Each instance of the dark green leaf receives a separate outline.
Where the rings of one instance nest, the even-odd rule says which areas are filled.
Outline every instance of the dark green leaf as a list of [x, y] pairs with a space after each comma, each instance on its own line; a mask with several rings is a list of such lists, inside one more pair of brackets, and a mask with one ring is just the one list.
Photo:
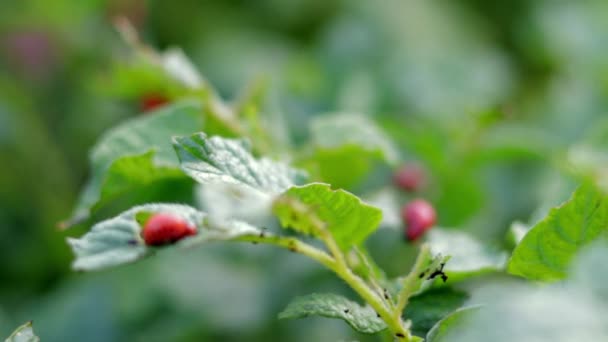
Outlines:
[[[289, 227], [306, 234], [318, 234], [315, 226], [319, 220], [331, 233], [341, 249], [348, 250], [354, 245], [358, 245], [366, 239], [369, 234], [376, 230], [382, 219], [382, 214], [381, 210], [362, 202], [358, 197], [344, 190], [332, 190], [329, 184], [313, 183], [308, 185], [292, 187], [275, 203], [274, 211], [284, 227]], [[299, 204], [305, 207], [298, 208]]]
[[34, 334], [32, 326], [32, 322], [30, 321], [21, 326], [14, 331], [4, 342], [39, 342], [40, 338]]
[[508, 264], [508, 273], [536, 280], [556, 280], [564, 278], [571, 259], [584, 246], [598, 239], [605, 239], [608, 235], [608, 203], [606, 196], [592, 186], [584, 185], [578, 189], [566, 203], [550, 211], [546, 218], [535, 225], [525, 236], [519, 245], [515, 249]]
[[[105, 199], [120, 195], [125, 189], [125, 181], [137, 179], [143, 174], [150, 173], [154, 174], [138, 185], [146, 183], [154, 179], [159, 180], [166, 177], [173, 178], [177, 176], [178, 161], [171, 147], [171, 136], [191, 133], [203, 129], [203, 118], [201, 104], [195, 101], [183, 101], [167, 107], [148, 115], [135, 118], [107, 132], [99, 141], [92, 150], [90, 156], [92, 175], [85, 189], [81, 195], [72, 217], [66, 224], [68, 226], [87, 218], [93, 210], [101, 207]], [[131, 184], [131, 191], [137, 188], [138, 184]], [[138, 162], [142, 163], [141, 168], [136, 167]]]
[[404, 311], [403, 317], [412, 321], [412, 334], [419, 336], [425, 336], [430, 329], [439, 321], [443, 319], [452, 312], [462, 306], [469, 297], [465, 292], [460, 291], [447, 287], [442, 287], [429, 290], [410, 299], [408, 304]]
[[279, 315], [279, 319], [289, 319], [302, 318], [310, 316], [320, 316], [341, 319], [345, 321], [354, 329], [360, 332], [371, 334], [379, 332], [385, 329], [386, 325], [382, 319], [378, 318], [376, 312], [369, 306], [364, 307], [344, 297], [334, 294], [312, 294], [310, 295], [295, 298]]
[[187, 137], [174, 138], [174, 147], [181, 162], [182, 169], [195, 180], [202, 184], [215, 183], [224, 183], [235, 184], [249, 187], [267, 194], [279, 194], [302, 179], [303, 174], [285, 165], [266, 158], [255, 159], [250, 152], [250, 147], [244, 140], [228, 139], [217, 137], [208, 137], [203, 133], [198, 133]]
[[68, 238], [69, 243], [77, 258], [71, 266], [76, 270], [94, 270], [136, 261], [148, 255], [154, 250], [159, 249], [146, 246], [140, 235], [142, 219], [154, 213], [168, 213], [180, 218], [197, 228], [198, 234], [178, 242], [176, 246], [187, 246], [210, 241], [233, 239], [240, 236], [259, 233], [259, 230], [241, 221], [227, 221], [219, 223], [206, 219], [206, 214], [185, 205], [169, 204], [150, 204], [132, 208], [118, 216], [96, 224], [89, 232], [79, 239]]

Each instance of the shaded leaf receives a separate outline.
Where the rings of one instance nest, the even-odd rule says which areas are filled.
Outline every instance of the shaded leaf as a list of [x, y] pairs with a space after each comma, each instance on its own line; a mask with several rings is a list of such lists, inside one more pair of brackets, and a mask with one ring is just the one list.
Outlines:
[[515, 249], [508, 264], [508, 272], [512, 274], [535, 280], [556, 280], [564, 278], [571, 259], [582, 247], [598, 239], [605, 239], [608, 235], [608, 202], [605, 195], [592, 186], [585, 185], [577, 189], [569, 201], [558, 207], [551, 210], [547, 216], [533, 227], [525, 236]]
[[344, 297], [334, 294], [312, 294], [310, 295], [295, 298], [279, 315], [279, 319], [289, 319], [302, 318], [312, 316], [319, 316], [342, 319], [346, 322], [354, 329], [360, 332], [371, 334], [379, 332], [385, 329], [386, 325], [382, 319], [378, 317], [375, 311], [369, 306], [364, 307]]
[[[182, 101], [145, 116], [135, 118], [124, 123], [105, 133], [92, 150], [90, 154], [90, 160], [92, 175], [81, 195], [71, 219], [66, 222], [68, 226], [88, 218], [90, 214], [101, 206], [104, 199], [118, 195], [124, 188], [124, 184], [114, 187], [114, 181], [121, 179], [136, 179], [141, 175], [147, 173], [153, 173], [155, 177], [147, 177], [147, 181], [153, 178], [176, 177], [176, 170], [179, 166], [178, 161], [171, 147], [171, 137], [176, 134], [188, 134], [203, 129], [203, 120], [201, 104], [195, 101]], [[142, 170], [137, 167], [136, 162], [142, 162]], [[127, 157], [140, 158], [140, 160], [131, 160]], [[145, 153], [154, 153], [144, 157]], [[136, 189], [135, 184], [131, 190]]]
[[411, 298], [403, 314], [404, 319], [409, 319], [412, 323], [412, 334], [419, 336], [425, 336], [430, 329], [439, 321], [443, 319], [455, 310], [461, 307], [469, 297], [465, 292], [448, 287], [436, 288], [424, 292]]
[[197, 228], [197, 235], [178, 242], [176, 246], [187, 246], [209, 241], [233, 239], [240, 236], [259, 233], [259, 230], [241, 221], [212, 222], [206, 219], [206, 214], [188, 206], [175, 204], [149, 204], [135, 207], [115, 217], [96, 224], [89, 232], [79, 239], [67, 238], [76, 258], [71, 267], [76, 270], [94, 270], [136, 261], [148, 255], [159, 248], [146, 246], [140, 235], [141, 225], [147, 217], [155, 213], [168, 213], [180, 218]]
[[352, 188], [365, 178], [380, 161], [393, 165], [398, 162], [397, 150], [391, 141], [375, 123], [362, 115], [339, 113], [315, 118], [311, 125], [311, 141], [313, 148], [313, 155], [303, 160], [301, 164], [322, 180], [338, 188]]
[[216, 183], [226, 183], [246, 186], [267, 194], [278, 194], [296, 183], [303, 178], [303, 174], [281, 163], [265, 158], [255, 159], [250, 152], [250, 147], [244, 140], [232, 139], [227, 139], [219, 137], [208, 137], [202, 132], [186, 137], [173, 138], [174, 147], [181, 162], [182, 169], [190, 176], [201, 184]]
[[442, 341], [447, 342], [450, 340], [445, 336], [448, 336], [448, 331], [463, 324], [469, 318], [470, 318], [473, 313], [477, 312], [480, 308], [479, 306], [472, 306], [458, 309], [448, 315], [442, 319], [438, 322], [429, 330], [425, 341], [430, 342], [440, 342]]
[[[341, 249], [348, 250], [354, 245], [358, 245], [364, 241], [368, 235], [377, 229], [382, 219], [382, 211], [363, 202], [356, 196], [344, 190], [332, 190], [329, 184], [315, 183], [302, 186], [296, 186], [289, 189], [279, 200], [275, 202], [274, 211], [284, 227], [288, 227], [306, 234], [319, 235], [315, 225], [322, 224], [328, 229]], [[304, 206], [298, 209], [298, 205]]]
[[328, 149], [340, 147], [346, 145], [358, 145], [369, 151], [379, 152], [382, 157], [388, 162], [392, 163], [396, 163], [398, 159], [396, 148], [390, 140], [380, 128], [372, 121], [365, 116], [351, 113], [337, 113], [316, 117], [311, 124], [311, 140], [316, 147]]

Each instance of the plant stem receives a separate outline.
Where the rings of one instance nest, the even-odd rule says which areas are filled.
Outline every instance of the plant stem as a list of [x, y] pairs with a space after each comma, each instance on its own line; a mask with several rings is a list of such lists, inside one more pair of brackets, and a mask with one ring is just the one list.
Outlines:
[[385, 303], [382, 299], [365, 281], [355, 274], [351, 270], [346, 263], [343, 255], [336, 244], [330, 242], [328, 247], [340, 257], [332, 257], [324, 251], [294, 238], [264, 234], [258, 235], [247, 235], [238, 237], [234, 240], [258, 243], [266, 243], [278, 246], [307, 256], [323, 265], [331, 270], [343, 280], [364, 300], [370, 305], [385, 322], [389, 331], [399, 342], [411, 342], [415, 340], [409, 332], [409, 328], [402, 322], [400, 314], [396, 314]]
[[245, 235], [237, 238], [234, 240], [240, 241], [258, 243], [265, 243], [281, 247], [290, 250], [290, 251], [303, 254], [325, 266], [331, 269], [334, 267], [335, 261], [332, 257], [322, 250], [301, 241], [295, 238], [278, 236], [267, 234], [261, 234], [259, 235]]
[[430, 248], [426, 243], [421, 248], [415, 263], [412, 269], [403, 282], [403, 286], [399, 293], [395, 312], [400, 317], [411, 296], [420, 286], [424, 279], [420, 279], [420, 275], [425, 270], [432, 258]]

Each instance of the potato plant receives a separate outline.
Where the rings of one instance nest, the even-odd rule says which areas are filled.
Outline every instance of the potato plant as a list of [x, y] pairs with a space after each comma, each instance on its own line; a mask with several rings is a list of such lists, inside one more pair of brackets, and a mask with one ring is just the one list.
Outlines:
[[[355, 330], [388, 341], [542, 341], [533, 337], [541, 333], [555, 341], [600, 340], [606, 337], [606, 266], [608, 227], [608, 201], [594, 164], [575, 172], [579, 185], [568, 201], [552, 209], [535, 223], [513, 225], [503, 247], [487, 245], [462, 231], [434, 225], [443, 213], [434, 209], [431, 200], [425, 200], [421, 185], [433, 189], [433, 180], [420, 165], [408, 170], [400, 167], [406, 162], [384, 128], [367, 115], [343, 112], [320, 115], [311, 120], [308, 139], [295, 148], [281, 140], [271, 128], [272, 120], [263, 111], [263, 85], [254, 85], [238, 99], [227, 104], [177, 49], [159, 53], [141, 45], [123, 24], [123, 33], [133, 48], [130, 64], [115, 70], [116, 91], [139, 96], [146, 113], [121, 124], [105, 133], [90, 152], [91, 176], [70, 218], [61, 224], [66, 229], [75, 225], [87, 225], [101, 217], [83, 236], [67, 238], [75, 257], [72, 264], [73, 271], [88, 272], [120, 266], [150, 257], [163, 258], [167, 249], [204, 248], [212, 243], [237, 243], [284, 249], [284, 258], [308, 258], [336, 276], [355, 296], [346, 298], [343, 294], [311, 292], [293, 299], [278, 315], [279, 320], [319, 316], [343, 320]], [[379, 230], [387, 230], [393, 240], [416, 248], [417, 254], [409, 272], [392, 278], [379, 266], [366, 242]], [[469, 301], [453, 297], [457, 287], [469, 280], [488, 281], [483, 275], [507, 280]], [[369, 180], [376, 166], [398, 172], [386, 179], [390, 189], [358, 194], [357, 185]], [[19, 328], [7, 341], [37, 341], [29, 323]], [[394, 194], [405, 189], [407, 201], [377, 199], [382, 191]], [[109, 218], [103, 216], [118, 206], [122, 212]], [[558, 328], [551, 324], [555, 318], [565, 321]], [[398, 231], [390, 230], [396, 215]], [[476, 287], [462, 286], [469, 292], [475, 294]], [[154, 92], [149, 93], [151, 82], [156, 82]], [[135, 205], [123, 208], [123, 202]]]

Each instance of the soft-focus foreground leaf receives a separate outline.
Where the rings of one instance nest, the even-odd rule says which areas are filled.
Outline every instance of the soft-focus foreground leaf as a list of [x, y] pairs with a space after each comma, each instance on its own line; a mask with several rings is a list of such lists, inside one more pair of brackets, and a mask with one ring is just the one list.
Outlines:
[[541, 288], [532, 284], [517, 282], [504, 282], [498, 285], [486, 286], [477, 290], [473, 302], [483, 303], [483, 307], [467, 315], [466, 319], [445, 326], [441, 329], [441, 341], [458, 342], [483, 341], [503, 342], [520, 341], [551, 342], [592, 341], [605, 341], [608, 337], [608, 331], [606, 327], [606, 318], [608, 314], [606, 283], [608, 281], [606, 263], [608, 256], [608, 248], [604, 242], [584, 251], [572, 268], [572, 276], [565, 282], [545, 286]]
[[482, 244], [464, 232], [435, 228], [427, 233], [427, 240], [434, 254], [440, 253], [451, 257], [444, 270], [448, 276], [450, 281], [458, 281], [468, 277], [489, 272], [500, 271], [504, 268], [507, 258], [506, 253]]
[[571, 259], [582, 247], [597, 239], [605, 239], [608, 235], [608, 202], [606, 196], [592, 186], [585, 185], [577, 189], [569, 201], [560, 206], [551, 210], [545, 219], [536, 224], [525, 236], [515, 249], [508, 264], [508, 271], [512, 274], [535, 280], [556, 280], [564, 278]]
[[275, 202], [274, 211], [284, 227], [288, 227], [306, 234], [317, 234], [314, 225], [319, 224], [318, 220], [329, 230], [341, 249], [348, 250], [354, 245], [358, 245], [366, 239], [369, 234], [376, 230], [382, 219], [382, 214], [381, 210], [362, 202], [358, 197], [344, 190], [332, 190], [329, 184], [312, 183], [307, 185], [292, 187], [280, 198]]
[[206, 214], [188, 206], [173, 204], [150, 204], [133, 208], [115, 217], [96, 224], [89, 232], [79, 239], [69, 238], [68, 241], [77, 258], [71, 266], [76, 270], [93, 270], [133, 262], [146, 256], [158, 248], [146, 246], [140, 235], [142, 222], [154, 213], [164, 213], [171, 214], [184, 220], [197, 229], [197, 235], [183, 240], [176, 245], [185, 246], [209, 241], [228, 240], [244, 235], [259, 233], [259, 230], [243, 222], [237, 221], [226, 221], [219, 224], [206, 219]]
[[345, 321], [354, 329], [360, 332], [371, 334], [379, 332], [386, 328], [386, 324], [379, 318], [374, 310], [369, 306], [364, 307], [359, 304], [339, 295], [333, 294], [312, 294], [310, 295], [295, 298], [279, 316], [280, 319], [289, 319], [302, 318], [310, 316], [320, 316], [341, 319]]
[[426, 336], [426, 342], [450, 342], [446, 337], [450, 329], [464, 323], [467, 319], [469, 317], [478, 310], [481, 308], [478, 306], [472, 306], [468, 307], [461, 308], [451, 313], [442, 319], [433, 326], [428, 332]]
[[30, 321], [21, 326], [14, 331], [4, 342], [39, 342], [40, 338], [34, 334], [32, 326], [32, 322]]
[[303, 178], [303, 174], [281, 163], [265, 158], [257, 159], [252, 156], [249, 145], [243, 140], [222, 138], [217, 136], [208, 137], [203, 133], [198, 133], [187, 137], [174, 138], [173, 144], [181, 163], [182, 169], [195, 180], [202, 184], [215, 183], [226, 183], [246, 186], [267, 194], [278, 194], [296, 183]]
[[339, 188], [349, 188], [361, 181], [378, 161], [384, 161], [392, 165], [396, 164], [398, 160], [396, 149], [390, 140], [374, 122], [361, 115], [341, 113], [317, 117], [311, 124], [311, 141], [313, 145], [314, 155], [310, 161], [303, 163], [310, 167], [312, 172], [318, 173], [321, 179]]
[[430, 329], [438, 322], [455, 310], [461, 307], [469, 297], [467, 293], [447, 287], [442, 287], [429, 290], [411, 298], [403, 314], [404, 319], [409, 319], [412, 323], [412, 333], [417, 336], [425, 336]]
[[[166, 177], [175, 178], [179, 169], [178, 161], [171, 147], [171, 136], [176, 135], [190, 134], [203, 129], [203, 118], [201, 104], [194, 101], [183, 101], [167, 107], [148, 115], [135, 118], [105, 133], [90, 153], [90, 160], [92, 176], [82, 194], [71, 219], [66, 222], [67, 226], [85, 219], [106, 200], [119, 196], [125, 188], [125, 181], [137, 180], [136, 184], [130, 182], [131, 190], [150, 181], [160, 181]], [[145, 174], [145, 179], [139, 178]], [[141, 168], [136, 167], [141, 163]]]

